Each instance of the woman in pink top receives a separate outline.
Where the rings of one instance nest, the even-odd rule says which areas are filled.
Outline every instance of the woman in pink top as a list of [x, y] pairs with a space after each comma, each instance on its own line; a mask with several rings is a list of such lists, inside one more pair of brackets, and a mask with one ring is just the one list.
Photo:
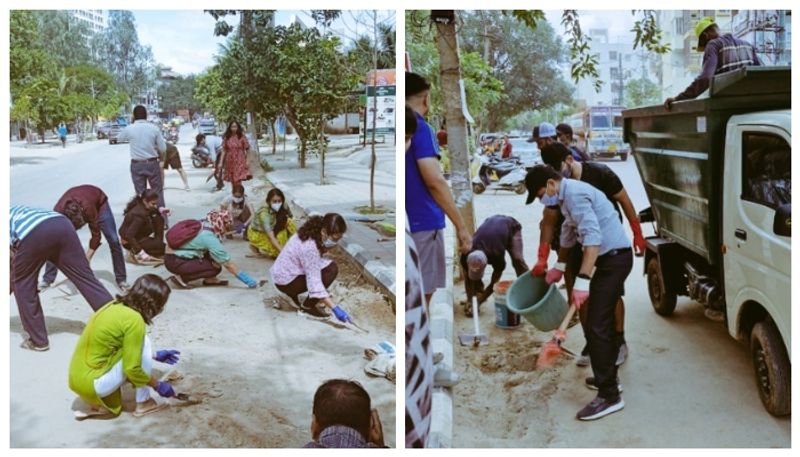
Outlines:
[[233, 187], [240, 185], [242, 181], [248, 180], [252, 178], [247, 161], [247, 152], [250, 148], [249, 142], [244, 135], [240, 124], [233, 119], [229, 124], [224, 134], [222, 146], [223, 150], [220, 162], [223, 166], [223, 179], [231, 183]]
[[[299, 228], [296, 234], [291, 237], [278, 256], [271, 270], [272, 278], [278, 290], [288, 295], [297, 307], [311, 316], [320, 317], [329, 317], [328, 313], [318, 306], [320, 302], [330, 309], [341, 322], [348, 322], [351, 318], [343, 309], [333, 303], [327, 290], [338, 274], [338, 267], [334, 261], [321, 257], [326, 251], [334, 248], [347, 229], [345, 221], [340, 214], [329, 213], [324, 216], [311, 216], [305, 224]], [[297, 295], [308, 292], [306, 300], [301, 304]]]

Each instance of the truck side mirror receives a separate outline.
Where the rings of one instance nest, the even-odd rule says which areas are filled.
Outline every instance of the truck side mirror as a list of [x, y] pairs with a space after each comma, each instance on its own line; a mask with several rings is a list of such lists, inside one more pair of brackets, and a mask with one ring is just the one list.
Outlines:
[[773, 227], [773, 230], [776, 235], [782, 236], [791, 237], [791, 203], [778, 206], [776, 210]]

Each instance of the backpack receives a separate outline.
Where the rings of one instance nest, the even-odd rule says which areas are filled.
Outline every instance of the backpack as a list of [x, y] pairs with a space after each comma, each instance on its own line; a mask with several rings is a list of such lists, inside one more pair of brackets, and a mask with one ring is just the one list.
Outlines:
[[169, 247], [174, 250], [178, 249], [198, 235], [202, 228], [202, 222], [198, 220], [191, 219], [187, 220], [184, 220], [177, 223], [166, 232], [166, 240]]

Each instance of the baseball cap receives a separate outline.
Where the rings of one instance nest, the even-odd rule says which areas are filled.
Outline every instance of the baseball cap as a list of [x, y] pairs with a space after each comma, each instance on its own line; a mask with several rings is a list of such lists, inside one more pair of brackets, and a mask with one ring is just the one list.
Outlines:
[[705, 30], [714, 25], [717, 25], [712, 17], [707, 16], [701, 19], [697, 24], [695, 28], [695, 33], [698, 39], [697, 51], [703, 51], [708, 40], [706, 38], [703, 34]]
[[542, 122], [539, 126], [539, 138], [556, 137], [556, 132], [555, 127], [550, 123], [546, 122]]
[[470, 280], [480, 280], [483, 276], [485, 268], [488, 262], [488, 259], [485, 253], [481, 250], [475, 250], [468, 255], [467, 258], [468, 276]]
[[526, 201], [526, 205], [531, 203], [537, 196], [538, 191], [546, 186], [549, 179], [561, 180], [561, 176], [549, 165], [535, 165], [527, 174], [525, 180], [525, 185], [528, 191], [528, 195]]

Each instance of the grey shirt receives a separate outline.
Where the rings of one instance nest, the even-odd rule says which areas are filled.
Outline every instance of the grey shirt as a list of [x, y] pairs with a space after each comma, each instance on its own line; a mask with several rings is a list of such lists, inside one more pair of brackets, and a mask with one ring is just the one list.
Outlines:
[[159, 157], [159, 152], [166, 153], [166, 143], [157, 127], [145, 120], [137, 120], [132, 124], [124, 128], [120, 133], [118, 137], [119, 141], [130, 141], [130, 154], [132, 160], [145, 160]]
[[214, 135], [205, 135], [205, 144], [211, 154], [212, 160], [216, 161], [216, 158], [219, 152], [221, 151], [223, 142], [221, 137]]
[[599, 256], [615, 249], [622, 249], [631, 247], [631, 242], [626, 235], [618, 214], [604, 193], [594, 187], [583, 182], [570, 179], [563, 179], [560, 184], [560, 188], [558, 197], [562, 214], [566, 217], [561, 229], [560, 247], [569, 248], [575, 245], [576, 241], [585, 246], [600, 246]]

